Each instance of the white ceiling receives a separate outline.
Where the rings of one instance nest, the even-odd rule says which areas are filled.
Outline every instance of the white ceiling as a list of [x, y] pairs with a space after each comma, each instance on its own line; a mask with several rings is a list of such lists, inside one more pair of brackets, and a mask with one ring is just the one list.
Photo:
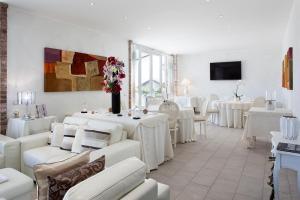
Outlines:
[[83, 26], [106, 31], [148, 46], [171, 53], [187, 54], [213, 50], [246, 48], [264, 45], [266, 46], [277, 45], [281, 43], [292, 5], [293, 0], [180, 0], [3, 0], [14, 6], [19, 7], [46, 16], [56, 18]]

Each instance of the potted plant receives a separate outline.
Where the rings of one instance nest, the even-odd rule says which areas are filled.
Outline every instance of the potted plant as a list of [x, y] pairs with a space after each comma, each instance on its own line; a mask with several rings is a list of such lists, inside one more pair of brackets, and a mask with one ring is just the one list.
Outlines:
[[124, 66], [124, 62], [123, 62], [119, 60], [114, 57], [108, 57], [105, 65], [103, 70], [104, 74], [104, 90], [108, 93], [112, 93], [112, 113], [116, 114], [120, 113], [121, 109], [121, 103], [120, 96], [122, 81], [125, 77]]

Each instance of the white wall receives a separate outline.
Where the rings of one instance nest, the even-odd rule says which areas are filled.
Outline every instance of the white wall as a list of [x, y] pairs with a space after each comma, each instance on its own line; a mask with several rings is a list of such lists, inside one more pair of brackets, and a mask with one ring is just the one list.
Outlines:
[[[71, 92], [45, 93], [43, 90], [44, 79], [43, 75], [44, 51], [44, 47], [49, 47], [67, 50], [71, 50], [105, 56], [116, 56], [123, 60], [127, 67], [128, 51], [127, 40], [116, 37], [105, 33], [47, 18], [28, 13], [22, 10], [10, 6], [8, 13], [8, 116], [16, 109], [24, 108], [20, 106], [13, 106], [13, 101], [15, 101], [17, 91], [30, 90], [36, 91], [37, 95], [37, 103], [42, 103], [46, 104], [50, 115], [57, 115], [61, 120], [65, 114], [69, 114], [80, 110], [84, 101], [87, 103], [89, 109], [96, 109], [102, 107], [108, 108], [110, 105], [110, 95], [101, 91], [91, 92]], [[123, 94], [128, 91], [126, 83], [123, 89]], [[128, 79], [123, 82], [127, 83]]]
[[253, 49], [246, 49], [222, 51], [206, 52], [196, 55], [182, 55], [178, 57], [179, 76], [179, 80], [186, 78], [191, 80], [190, 95], [195, 95], [208, 96], [213, 93], [225, 97], [232, 97], [235, 87], [236, 81], [210, 81], [210, 62], [237, 61], [242, 60], [242, 78], [244, 85], [241, 90], [244, 95], [253, 98], [259, 96], [265, 96], [266, 89], [270, 91], [276, 90], [279, 98], [281, 98], [281, 91], [280, 87], [281, 83], [281, 70], [279, 69], [281, 57], [281, 51], [280, 46], [270, 48], [260, 47]]
[[299, 38], [300, 30], [300, 2], [298, 1], [294, 1], [293, 9], [292, 10], [284, 39], [283, 43], [282, 52], [282, 60], [289, 47], [293, 47], [294, 54], [293, 57], [294, 58], [293, 63], [294, 74], [293, 77], [294, 81], [293, 86], [294, 84], [294, 90], [290, 91], [283, 89], [285, 99], [288, 105], [293, 111], [295, 115], [299, 118], [300, 118], [300, 66], [300, 36]]

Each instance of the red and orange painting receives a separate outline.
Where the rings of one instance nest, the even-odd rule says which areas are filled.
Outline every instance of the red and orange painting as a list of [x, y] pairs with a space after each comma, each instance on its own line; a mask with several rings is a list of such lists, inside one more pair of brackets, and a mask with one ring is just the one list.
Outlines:
[[103, 67], [106, 61], [106, 57], [64, 50], [55, 49], [51, 48], [44, 48], [44, 92], [53, 92], [76, 91], [91, 91], [102, 90], [104, 77], [103, 76]]
[[282, 87], [283, 87], [289, 90], [293, 90], [293, 49], [291, 46], [288, 50], [287, 54], [286, 54], [282, 63]]

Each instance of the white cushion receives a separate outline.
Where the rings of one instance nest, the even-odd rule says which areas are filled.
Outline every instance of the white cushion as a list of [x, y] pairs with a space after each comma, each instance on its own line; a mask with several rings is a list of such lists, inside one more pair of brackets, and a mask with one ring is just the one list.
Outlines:
[[71, 151], [73, 142], [74, 142], [76, 132], [79, 127], [80, 126], [74, 125], [72, 125], [64, 124], [64, 130], [63, 139], [60, 147], [65, 150], [67, 150]]
[[[26, 195], [26, 197], [28, 193], [32, 193], [32, 191], [34, 187], [33, 180], [25, 175], [13, 169], [9, 168], [4, 168], [6, 169], [0, 169], [0, 174], [6, 175], [5, 176], [9, 179], [8, 181], [1, 184], [0, 185], [0, 197], [6, 199], [14, 199]], [[24, 200], [27, 198], [23, 198]]]
[[69, 189], [65, 196], [64, 195], [64, 200], [81, 200], [83, 199], [88, 200], [90, 199], [115, 200], [119, 199], [145, 181], [146, 173], [146, 166], [143, 162], [136, 158], [129, 158], [118, 163], [91, 177]]
[[47, 146], [42, 146], [44, 147], [35, 148], [24, 152], [23, 157], [24, 163], [28, 166], [32, 168], [33, 166], [38, 164], [50, 162], [48, 161], [55, 158], [55, 157], [60, 158], [65, 155], [69, 156], [71, 154], [69, 151], [61, 150], [61, 149], [57, 147]]
[[64, 125], [62, 123], [58, 123], [54, 126], [53, 131], [51, 138], [51, 146], [56, 147], [60, 147], [62, 143], [63, 139], [64, 129]]
[[123, 127], [122, 125], [117, 123], [107, 122], [96, 120], [91, 120], [89, 121], [88, 122], [88, 128], [99, 131], [108, 133], [110, 134], [110, 138], [109, 143], [110, 145], [120, 141], [122, 140], [123, 131]]

